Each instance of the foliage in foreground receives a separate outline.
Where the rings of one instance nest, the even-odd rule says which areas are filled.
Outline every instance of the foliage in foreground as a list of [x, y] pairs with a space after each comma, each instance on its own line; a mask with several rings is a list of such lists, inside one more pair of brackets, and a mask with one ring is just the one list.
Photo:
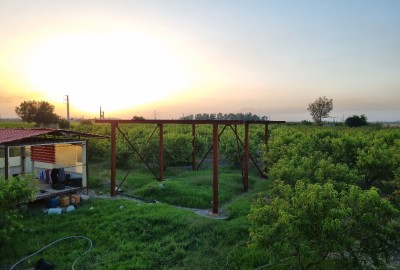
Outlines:
[[359, 187], [352, 185], [338, 193], [332, 183], [318, 184], [308, 184], [298, 181], [294, 187], [276, 181], [270, 198], [260, 197], [255, 205], [253, 205], [249, 217], [252, 223], [252, 227], [250, 231], [251, 245], [264, 250], [270, 266], [287, 266], [303, 269], [308, 269], [328, 259], [338, 258], [349, 267], [361, 268], [371, 265], [378, 267], [384, 267], [391, 259], [391, 252], [398, 248], [400, 243], [400, 225], [394, 220], [399, 212], [386, 200], [381, 198], [376, 189], [362, 191]]
[[[73, 235], [83, 235], [93, 240], [93, 246], [90, 252], [79, 260], [75, 268], [80, 269], [226, 269], [232, 269], [232, 259], [228, 254], [237, 242], [248, 240], [248, 221], [244, 218], [228, 220], [219, 220], [197, 215], [186, 210], [160, 203], [150, 204], [123, 199], [117, 200], [109, 200], [91, 199], [73, 212], [59, 215], [48, 215], [43, 213], [39, 207], [36, 212], [30, 212], [24, 221], [25, 229], [14, 235], [14, 240], [8, 243], [7, 248], [0, 256], [0, 265], [9, 266], [25, 256], [33, 253], [48, 244], [60, 238]], [[88, 247], [87, 241], [81, 240], [73, 240], [60, 242], [20, 265], [22, 269], [32, 267], [42, 256], [47, 261], [52, 263], [59, 269], [70, 269], [72, 264]]]
[[33, 181], [30, 175], [20, 176], [18, 178], [10, 177], [7, 181], [0, 176], [0, 212], [1, 210], [0, 219], [0, 244], [2, 244], [6, 241], [10, 239], [11, 235], [17, 230], [22, 228], [21, 220], [22, 216], [19, 211], [19, 207], [23, 204], [27, 203], [33, 199], [34, 189], [30, 186], [30, 182]]

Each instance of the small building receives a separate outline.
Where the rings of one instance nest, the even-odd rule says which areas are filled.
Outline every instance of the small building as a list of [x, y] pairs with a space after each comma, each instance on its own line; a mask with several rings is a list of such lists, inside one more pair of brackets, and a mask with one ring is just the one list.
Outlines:
[[36, 200], [46, 198], [65, 193], [71, 193], [88, 187], [88, 167], [87, 150], [89, 138], [106, 138], [104, 136], [63, 129], [36, 128], [32, 129], [12, 128], [2, 128], [0, 131], [0, 177], [6, 180], [13, 176], [17, 176], [23, 174], [33, 174], [36, 179]]

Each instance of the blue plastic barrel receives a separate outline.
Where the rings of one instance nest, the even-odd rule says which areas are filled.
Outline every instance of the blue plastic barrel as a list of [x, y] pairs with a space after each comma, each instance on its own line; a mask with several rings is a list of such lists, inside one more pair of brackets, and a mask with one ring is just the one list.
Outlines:
[[57, 196], [55, 197], [54, 197], [49, 200], [48, 207], [51, 208], [56, 208], [58, 206], [59, 202], [59, 197]]

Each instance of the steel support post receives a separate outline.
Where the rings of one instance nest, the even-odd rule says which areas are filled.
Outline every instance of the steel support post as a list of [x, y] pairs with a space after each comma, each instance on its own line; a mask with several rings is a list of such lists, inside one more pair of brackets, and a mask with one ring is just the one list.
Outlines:
[[111, 196], [115, 196], [116, 194], [116, 189], [115, 191], [116, 183], [116, 127], [119, 125], [116, 123], [111, 123], [111, 168]]
[[249, 182], [248, 178], [249, 160], [249, 124], [247, 123], [245, 123], [245, 130], [244, 155], [244, 167], [243, 172], [244, 170], [243, 185], [244, 191], [247, 192], [248, 190], [248, 182]]
[[212, 213], [217, 214], [218, 212], [218, 143], [219, 139], [218, 132], [218, 124], [213, 124], [213, 208]]
[[90, 193], [89, 192], [89, 161], [87, 151], [88, 153], [89, 145], [89, 140], [85, 140], [86, 146], [84, 153], [85, 166], [86, 176], [86, 194]]
[[163, 179], [163, 167], [164, 169], [163, 160], [163, 128], [163, 124], [159, 124], [158, 127], [159, 125], [159, 179], [157, 180], [162, 181]]
[[195, 145], [196, 139], [196, 125], [194, 124], [192, 124], [192, 170], [195, 171], [196, 169], [196, 152], [195, 148], [196, 144]]
[[4, 175], [5, 179], [8, 180], [9, 176], [9, 147], [7, 146], [5, 146], [4, 151], [5, 162]]

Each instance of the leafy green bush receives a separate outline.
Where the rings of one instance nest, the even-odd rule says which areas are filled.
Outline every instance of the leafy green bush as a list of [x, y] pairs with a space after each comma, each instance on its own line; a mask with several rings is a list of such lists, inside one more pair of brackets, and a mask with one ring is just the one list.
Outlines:
[[270, 170], [270, 176], [274, 179], [279, 179], [294, 184], [297, 179], [315, 183], [322, 179], [352, 183], [356, 181], [364, 181], [369, 187], [373, 184], [379, 185], [383, 181], [393, 181], [396, 169], [400, 167], [400, 130], [387, 128], [378, 130], [367, 128], [358, 129], [340, 128], [314, 127], [302, 128], [284, 127], [273, 130], [268, 151], [265, 155], [264, 160]]
[[278, 181], [274, 186], [270, 197], [260, 196], [257, 202], [252, 207], [249, 217], [252, 224], [250, 232], [251, 246], [262, 249], [268, 260], [269, 266], [282, 265], [291, 268], [297, 267], [301, 269], [306, 269], [319, 264], [328, 259], [338, 258], [349, 267], [364, 267], [370, 264], [380, 268], [384, 266], [391, 260], [391, 252], [399, 247], [400, 242], [399, 225], [395, 220], [399, 213], [387, 200], [381, 198], [377, 190], [373, 189], [363, 191], [359, 187], [352, 185], [338, 192], [332, 183], [318, 184], [307, 184], [299, 180], [294, 187]]
[[33, 181], [33, 177], [29, 175], [22, 175], [17, 178], [12, 177], [7, 180], [0, 178], [0, 208], [1, 212], [0, 219], [0, 243], [4, 244], [3, 243], [9, 240], [13, 233], [22, 227], [20, 221], [22, 217], [19, 207], [23, 204], [27, 203], [33, 199], [34, 191], [30, 185]]
[[64, 118], [60, 118], [58, 121], [58, 127], [61, 129], [69, 129], [71, 126], [70, 122]]
[[170, 166], [183, 165], [191, 162], [192, 144], [192, 138], [191, 134], [167, 133], [164, 137], [164, 163], [163, 161], [165, 167]]
[[394, 179], [395, 171], [397, 169], [400, 167], [400, 140], [397, 140], [395, 144], [390, 146], [381, 140], [374, 140], [369, 146], [359, 150], [356, 165], [359, 172], [366, 184], [370, 186], [373, 182], [382, 181], [390, 181]]
[[346, 118], [345, 122], [345, 126], [346, 125], [350, 127], [359, 127], [368, 125], [367, 121], [367, 117], [364, 115], [359, 116], [357, 115], [353, 115], [353, 116]]
[[297, 180], [301, 180], [310, 183], [324, 183], [332, 180], [337, 185], [344, 183], [355, 183], [358, 178], [355, 171], [350, 169], [346, 164], [333, 162], [332, 158], [324, 156], [322, 153], [317, 151], [312, 153], [308, 156], [303, 156], [295, 155], [290, 158], [286, 157], [281, 159], [271, 167], [269, 175], [273, 179], [283, 181], [294, 186]]

